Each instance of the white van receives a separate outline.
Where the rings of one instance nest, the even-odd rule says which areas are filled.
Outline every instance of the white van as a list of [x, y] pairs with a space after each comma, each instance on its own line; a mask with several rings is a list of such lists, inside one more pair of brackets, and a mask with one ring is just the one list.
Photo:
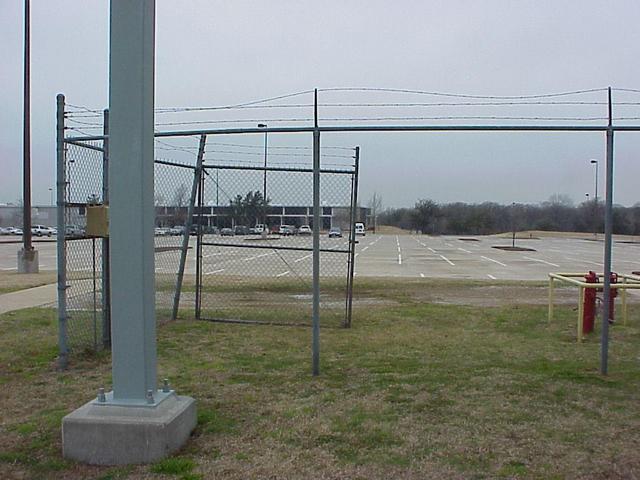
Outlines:
[[364, 236], [366, 235], [364, 223], [358, 222], [359, 223], [355, 223], [355, 234]]

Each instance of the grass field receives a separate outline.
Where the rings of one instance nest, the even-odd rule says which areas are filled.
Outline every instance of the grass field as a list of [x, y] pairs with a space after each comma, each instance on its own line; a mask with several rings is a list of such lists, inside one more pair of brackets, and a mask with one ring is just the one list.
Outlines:
[[[352, 330], [327, 329], [322, 332], [321, 377], [310, 377], [310, 330], [303, 328], [228, 325], [182, 319], [159, 327], [159, 378], [168, 377], [179, 393], [194, 396], [198, 403], [198, 426], [187, 446], [173, 457], [153, 465], [116, 468], [80, 465], [61, 459], [60, 422], [63, 416], [91, 398], [100, 386], [110, 387], [109, 354], [75, 356], [68, 372], [55, 373], [56, 342], [55, 311], [40, 308], [0, 315], [0, 478], [191, 479], [234, 478], [633, 478], [640, 475], [640, 309], [632, 304], [629, 325], [612, 327], [611, 374], [605, 379], [597, 373], [599, 347], [595, 336], [578, 346], [574, 340], [575, 312], [568, 306], [558, 307], [556, 322], [547, 326], [545, 305], [517, 305], [511, 297], [495, 306], [433, 303], [422, 291], [430, 284], [416, 281], [405, 286], [399, 282], [369, 282], [360, 285], [357, 296], [383, 301], [357, 304]], [[526, 290], [525, 284], [496, 286], [476, 282], [462, 287], [487, 290], [486, 297], [511, 296], [514, 288]]]
[[52, 283], [56, 282], [57, 276], [56, 272], [43, 272], [36, 274], [19, 274], [16, 272], [0, 272], [0, 294], [2, 294]]

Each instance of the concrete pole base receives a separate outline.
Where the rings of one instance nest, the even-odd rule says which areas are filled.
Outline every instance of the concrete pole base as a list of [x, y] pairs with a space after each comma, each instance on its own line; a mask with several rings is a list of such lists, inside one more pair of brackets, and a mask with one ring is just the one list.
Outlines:
[[176, 395], [173, 391], [167, 395], [158, 390], [157, 395], [163, 397], [161, 402], [151, 405], [121, 405], [111, 402], [90, 401], [62, 419], [63, 457], [89, 464], [104, 465], [116, 465], [150, 463], [160, 460], [180, 448], [188, 439], [197, 422], [195, 400], [190, 397]]
[[39, 273], [39, 262], [38, 251], [34, 249], [30, 250], [26, 250], [23, 248], [18, 251], [17, 264], [17, 269], [18, 273]]

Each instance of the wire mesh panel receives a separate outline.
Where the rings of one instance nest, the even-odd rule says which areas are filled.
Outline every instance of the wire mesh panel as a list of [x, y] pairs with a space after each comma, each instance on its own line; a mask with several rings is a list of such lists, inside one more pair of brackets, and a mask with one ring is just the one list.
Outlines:
[[101, 141], [94, 141], [83, 145], [67, 144], [64, 158], [66, 179], [66, 186], [64, 194], [64, 231], [57, 234], [64, 234], [64, 243], [66, 263], [65, 273], [66, 281], [66, 325], [67, 345], [70, 351], [99, 350], [108, 344], [108, 320], [103, 305], [102, 291], [103, 287], [103, 242], [101, 238], [89, 238], [86, 233], [88, 207], [104, 203], [103, 167], [104, 161]]
[[312, 300], [312, 232], [316, 227], [320, 230], [321, 319], [324, 326], [340, 326], [346, 322], [346, 301], [350, 245], [349, 234], [352, 208], [353, 168], [321, 170], [321, 223], [317, 226], [313, 223], [313, 171], [308, 168], [263, 168], [226, 165], [206, 165], [202, 191], [194, 220], [200, 231], [197, 264], [199, 283], [196, 314], [201, 319], [242, 322], [310, 325]]
[[[158, 321], [166, 321], [171, 319], [176, 291], [176, 283], [180, 259], [183, 249], [184, 235], [190, 236], [188, 210], [195, 174], [195, 170], [192, 166], [175, 163], [165, 163], [156, 160], [154, 171], [154, 199], [156, 219], [155, 224], [155, 268], [156, 290], [156, 314]], [[195, 282], [194, 268], [185, 275], [184, 284], [193, 289]], [[188, 246], [187, 253], [193, 250], [193, 246]]]
[[[108, 238], [94, 237], [87, 234], [88, 211], [91, 207], [108, 204], [108, 187], [104, 173], [108, 161], [100, 142], [66, 143], [64, 159], [64, 213], [65, 225], [64, 230], [65, 326], [64, 332], [67, 348], [71, 353], [86, 350], [96, 351], [109, 346], [110, 341], [108, 259]], [[154, 167], [156, 229], [155, 234], [156, 308], [158, 322], [165, 321], [171, 318], [176, 289], [176, 283], [184, 237], [189, 234], [187, 213], [194, 181], [194, 167], [187, 164], [173, 163], [157, 160]], [[186, 285], [195, 285], [193, 268], [191, 273], [185, 280]]]

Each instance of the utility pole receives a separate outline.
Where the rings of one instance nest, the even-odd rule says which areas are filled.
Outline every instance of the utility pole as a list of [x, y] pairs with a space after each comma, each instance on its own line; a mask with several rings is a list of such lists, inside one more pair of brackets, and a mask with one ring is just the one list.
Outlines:
[[189, 397], [176, 395], [166, 379], [158, 386], [154, 270], [154, 85], [155, 55], [155, 0], [110, 0], [109, 106], [109, 136], [108, 141], [110, 258], [111, 270], [112, 380], [113, 390], [99, 389], [97, 397], [65, 417], [62, 422], [63, 456], [74, 460], [99, 465], [146, 463], [158, 461], [181, 447], [187, 440], [196, 423], [195, 401]]
[[23, 247], [18, 253], [18, 273], [38, 273], [39, 269], [37, 251], [33, 248], [31, 226], [32, 228], [31, 215], [32, 207], [31, 196], [31, 170], [30, 131], [31, 127], [30, 122], [30, 0], [25, 0], [24, 7], [24, 47], [23, 106], [23, 230]]
[[516, 224], [515, 215], [516, 203], [512, 202], [511, 216], [512, 230], [512, 248], [515, 248], [516, 230]]
[[595, 165], [595, 183], [594, 214], [594, 235], [597, 240], [598, 233], [598, 221], [597, 219], [599, 207], [598, 200], [598, 180], [599, 162], [595, 159], [591, 159], [590, 162], [591, 164]]
[[[269, 131], [265, 130], [264, 135], [264, 161], [263, 184], [263, 218], [262, 220], [264, 227], [262, 234], [263, 239], [268, 235], [267, 222], [267, 169], [268, 143], [268, 132]], [[269, 126], [267, 124], [259, 123], [258, 128], [266, 128]]]

